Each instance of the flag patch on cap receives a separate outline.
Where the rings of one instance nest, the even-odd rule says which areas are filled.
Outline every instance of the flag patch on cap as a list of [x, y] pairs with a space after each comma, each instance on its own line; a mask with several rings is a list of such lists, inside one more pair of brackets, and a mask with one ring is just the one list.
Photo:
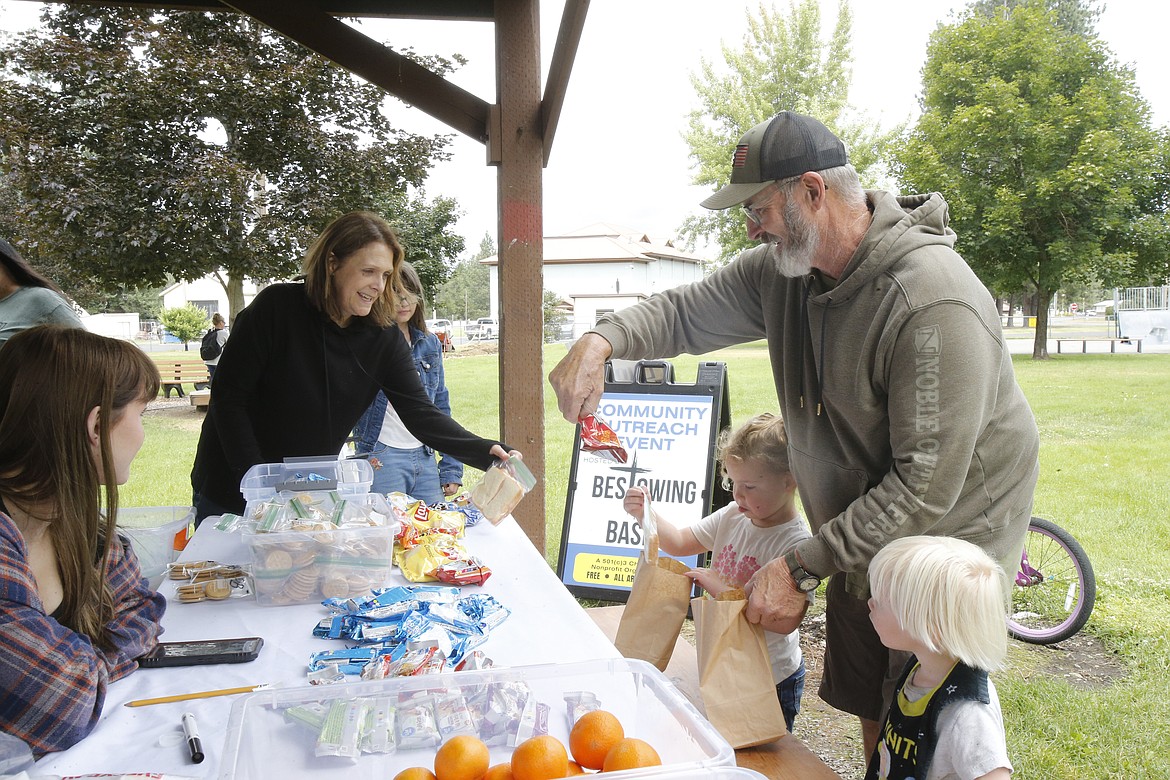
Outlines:
[[749, 150], [749, 144], [742, 144], [737, 145], [734, 153], [732, 167], [735, 168], [740, 168], [745, 167]]

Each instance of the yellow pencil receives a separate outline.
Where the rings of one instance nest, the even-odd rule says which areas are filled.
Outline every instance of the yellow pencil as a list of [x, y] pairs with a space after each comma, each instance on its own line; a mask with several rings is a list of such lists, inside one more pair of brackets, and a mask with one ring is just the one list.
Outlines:
[[266, 686], [262, 684], [257, 685], [187, 693], [155, 698], [130, 701], [123, 706], [136, 707], [190, 700], [194, 699], [207, 698], [253, 692]]

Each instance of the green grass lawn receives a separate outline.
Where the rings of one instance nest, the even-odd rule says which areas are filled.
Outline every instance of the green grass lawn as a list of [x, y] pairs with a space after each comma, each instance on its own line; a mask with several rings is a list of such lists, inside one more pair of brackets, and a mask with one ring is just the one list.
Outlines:
[[[997, 677], [1017, 780], [1112, 778], [1162, 780], [1170, 776], [1170, 753], [1163, 740], [1170, 717], [1170, 533], [1170, 457], [1167, 452], [1170, 416], [1170, 356], [1122, 354], [1059, 355], [1041, 363], [1017, 355], [1016, 372], [1037, 418], [1041, 434], [1041, 472], [1034, 513], [1054, 519], [1076, 535], [1090, 555], [1098, 576], [1098, 603], [1086, 631], [1100, 638], [1127, 670], [1127, 675], [1107, 687], [1082, 689], [1044, 671], [1037, 654], [1013, 650], [1011, 668]], [[202, 414], [191, 409], [188, 417], [146, 414], [147, 440], [122, 496], [125, 506], [184, 505], [191, 499], [188, 477]], [[456, 417], [467, 427], [485, 436], [498, 434], [497, 358], [488, 355], [448, 359], [445, 367]], [[778, 405], [764, 345], [758, 342], [702, 356], [728, 364], [733, 425]], [[553, 566], [559, 549], [573, 427], [561, 419], [550, 387], [545, 383], [547, 557]], [[676, 380], [693, 381], [698, 357], [674, 359]], [[565, 354], [565, 347], [551, 344], [544, 351], [544, 374]]]

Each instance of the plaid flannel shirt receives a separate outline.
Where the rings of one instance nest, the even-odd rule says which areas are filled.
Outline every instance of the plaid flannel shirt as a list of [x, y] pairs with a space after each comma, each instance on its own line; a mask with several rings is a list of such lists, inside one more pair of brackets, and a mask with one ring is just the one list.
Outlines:
[[25, 741], [36, 755], [68, 748], [91, 732], [101, 713], [108, 683], [122, 678], [137, 668], [136, 659], [154, 647], [161, 632], [159, 621], [165, 609], [165, 598], [150, 588], [140, 571], [138, 561], [128, 542], [120, 538], [109, 551], [108, 576], [116, 612], [108, 625], [115, 647], [111, 652], [96, 648], [89, 637], [65, 627], [44, 612], [28, 562], [28, 551], [22, 536], [9, 517], [0, 512], [0, 648], [0, 729]]

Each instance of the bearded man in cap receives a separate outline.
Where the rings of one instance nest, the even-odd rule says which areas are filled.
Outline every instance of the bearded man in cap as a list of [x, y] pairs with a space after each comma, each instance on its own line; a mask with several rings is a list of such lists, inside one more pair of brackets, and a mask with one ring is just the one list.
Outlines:
[[607, 316], [577, 342], [549, 375], [562, 413], [570, 422], [595, 409], [604, 388], [604, 361], [694, 355], [765, 337], [788, 438], [792, 470], [814, 535], [789, 554], [764, 565], [749, 584], [748, 618], [777, 633], [795, 630], [806, 596], [826, 578], [826, 655], [821, 699], [861, 719], [867, 759], [876, 743], [878, 726], [909, 654], [884, 648], [869, 621], [866, 569], [874, 554], [894, 538], [922, 534], [961, 537], [984, 548], [1010, 576], [1017, 570], [1038, 476], [1038, 433], [1032, 413], [1016, 381], [993, 298], [954, 249], [955, 235], [948, 227], [947, 204], [939, 193], [904, 196], [862, 189], [842, 142], [817, 119], [784, 111], [745, 134], [734, 152], [731, 182], [701, 204], [710, 209], [744, 208], [748, 236], [762, 242], [704, 280], [657, 294], [641, 304]]

